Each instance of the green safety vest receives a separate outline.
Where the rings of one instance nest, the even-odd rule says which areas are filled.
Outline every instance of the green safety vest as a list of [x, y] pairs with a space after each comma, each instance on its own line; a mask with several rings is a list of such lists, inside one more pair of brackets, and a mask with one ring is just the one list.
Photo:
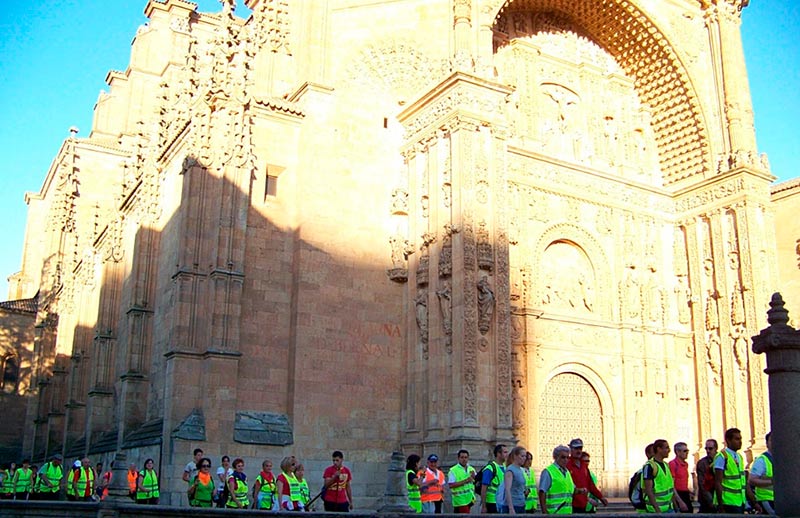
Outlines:
[[66, 486], [66, 492], [68, 496], [75, 496], [75, 490], [73, 484], [73, 480], [75, 472], [81, 468], [73, 468], [70, 469]]
[[238, 508], [237, 501], [241, 504], [242, 508], [247, 508], [249, 505], [249, 501], [247, 493], [247, 487], [246, 483], [235, 477], [231, 476], [228, 480], [234, 479], [236, 483], [235, 491], [231, 496], [226, 505], [227, 507]]
[[80, 470], [80, 474], [76, 484], [76, 496], [81, 497], [87, 496], [87, 486], [89, 489], [88, 494], [91, 495], [93, 491], [95, 477], [93, 468], [81, 468]]
[[[41, 493], [54, 493], [59, 491], [62, 478], [63, 478], [63, 471], [62, 466], [56, 466], [49, 462], [48, 462], [39, 470], [39, 474], [36, 486], [36, 490]], [[44, 481], [45, 479], [52, 484], [52, 487], [48, 486]]]
[[291, 473], [286, 477], [289, 483], [290, 489], [290, 500], [293, 502], [301, 502], [302, 498], [300, 484], [296, 477], [295, 473]]
[[194, 496], [191, 501], [191, 505], [194, 507], [212, 507], [213, 495], [216, 486], [213, 479], [209, 479], [208, 484], [204, 485], [199, 481], [197, 475], [190, 481], [190, 485], [193, 485], [197, 480], [197, 487], [196, 485]]
[[486, 495], [486, 503], [496, 503], [497, 490], [503, 478], [505, 470], [505, 467], [499, 464], [495, 461], [493, 461], [484, 469], [493, 469], [494, 476], [487, 488]]
[[273, 475], [273, 479], [268, 482], [260, 473], [255, 480], [260, 483], [259, 495], [258, 495], [259, 509], [272, 509], [276, 492], [276, 480]]
[[153, 498], [157, 498], [160, 496], [158, 480], [155, 470], [143, 470], [138, 474], [142, 479], [141, 485], [144, 489], [144, 491], [137, 491], [136, 498], [138, 500], [144, 500]]
[[9, 494], [13, 492], [13, 476], [10, 471], [7, 469], [3, 471], [4, 478], [0, 487], [0, 493], [5, 494]]
[[[774, 486], [771, 485], [767, 487], [755, 487], [754, 491], [757, 502], [768, 501], [774, 501]], [[770, 456], [765, 453], [759, 456], [759, 458], [763, 458], [766, 468], [764, 476], [770, 478], [773, 476], [773, 464]]]
[[[674, 492], [674, 484], [671, 472], [667, 466], [664, 470], [654, 459], [647, 461], [651, 466], [655, 474], [655, 478], [653, 481], [653, 491], [659, 511], [666, 511], [672, 509], [672, 504]], [[646, 496], [644, 490], [644, 478], [643, 476], [641, 482], [643, 490], [642, 492], [646, 505], [646, 512], [652, 513], [657, 511], [651, 504], [650, 500]]]
[[564, 469], [563, 473], [557, 464], [554, 463], [546, 468], [551, 477], [551, 485], [549, 489], [546, 493], [546, 505], [548, 514], [572, 514], [572, 500], [575, 489], [575, 485], [568, 470]]
[[728, 506], [743, 506], [745, 503], [745, 473], [741, 454], [739, 457], [739, 463], [737, 464], [726, 450], [717, 453], [716, 459], [721, 456], [725, 458], [725, 469], [723, 473], [722, 484], [722, 504]]
[[[596, 509], [597, 504], [599, 503], [595, 496], [588, 492], [587, 497], [587, 504], [585, 509], [587, 513], [592, 512]], [[589, 471], [590, 477], [595, 485], [597, 485], [597, 478], [593, 472]]]
[[310, 494], [310, 489], [308, 485], [307, 479], [303, 479], [302, 481], [297, 481], [298, 486], [301, 499], [300, 501], [302, 502], [304, 506], [309, 502], [311, 497]]
[[18, 493], [25, 492], [30, 492], [32, 488], [33, 482], [33, 474], [31, 469], [18, 468], [15, 475], [16, 479], [16, 483], [14, 486], [14, 492]]
[[[474, 486], [472, 483], [467, 483], [451, 489], [452, 501], [452, 505], [455, 507], [470, 505], [475, 501]], [[459, 482], [468, 479], [470, 475], [476, 475], [475, 469], [468, 465], [465, 469], [461, 464], [457, 464], [451, 468], [450, 473], [454, 473], [455, 482]]]
[[418, 478], [418, 474], [412, 470], [406, 470], [406, 484], [408, 495], [408, 503], [411, 508], [417, 513], [421, 513], [422, 511], [421, 494], [419, 485], [414, 484], [410, 484], [408, 481], [408, 475], [413, 473], [414, 478]]
[[536, 480], [534, 471], [529, 468], [523, 468], [526, 484], [526, 488], [528, 492], [525, 503], [525, 511], [538, 510], [538, 494]]

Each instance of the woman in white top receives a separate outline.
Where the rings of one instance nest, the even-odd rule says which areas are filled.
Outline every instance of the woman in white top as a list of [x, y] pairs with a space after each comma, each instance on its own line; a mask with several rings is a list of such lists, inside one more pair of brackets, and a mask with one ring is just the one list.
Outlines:
[[219, 497], [217, 504], [217, 507], [224, 508], [226, 503], [226, 498], [223, 496], [228, 494], [223, 492], [227, 486], [227, 482], [233, 472], [233, 469], [230, 465], [230, 460], [229, 456], [225, 455], [221, 459], [221, 466], [217, 468], [216, 474], [218, 479], [217, 484], [217, 489]]

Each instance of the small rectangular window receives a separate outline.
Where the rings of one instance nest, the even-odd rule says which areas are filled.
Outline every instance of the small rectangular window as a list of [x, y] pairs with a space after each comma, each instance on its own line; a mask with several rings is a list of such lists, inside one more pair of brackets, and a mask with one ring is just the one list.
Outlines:
[[267, 175], [266, 179], [266, 183], [265, 196], [267, 198], [273, 197], [277, 197], [278, 183], [278, 177], [271, 175]]

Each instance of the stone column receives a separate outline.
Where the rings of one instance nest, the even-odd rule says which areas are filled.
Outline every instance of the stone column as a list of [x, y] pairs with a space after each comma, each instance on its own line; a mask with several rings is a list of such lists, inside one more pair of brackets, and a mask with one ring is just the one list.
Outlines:
[[388, 474], [385, 495], [384, 493], [383, 503], [378, 510], [379, 513], [411, 513], [412, 511], [408, 503], [408, 497], [406, 485], [405, 456], [397, 450], [392, 453]]
[[797, 438], [800, 434], [800, 407], [797, 403], [796, 394], [800, 393], [800, 332], [788, 325], [789, 317], [780, 293], [774, 293], [770, 302], [771, 309], [767, 311], [769, 326], [752, 338], [753, 344], [752, 349], [755, 354], [766, 353], [769, 395], [770, 417], [772, 428], [772, 450], [774, 457], [774, 481], [776, 512], [780, 517], [800, 517], [800, 486], [796, 482], [800, 477], [800, 463], [797, 458]]

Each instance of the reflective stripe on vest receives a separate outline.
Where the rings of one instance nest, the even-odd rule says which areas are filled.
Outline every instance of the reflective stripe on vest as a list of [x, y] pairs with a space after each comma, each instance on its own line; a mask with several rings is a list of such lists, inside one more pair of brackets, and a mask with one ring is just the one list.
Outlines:
[[[49, 462], [40, 468], [37, 484], [37, 491], [44, 493], [50, 493], [59, 492], [61, 481], [63, 477], [63, 470], [61, 466], [56, 466]], [[52, 487], [45, 484], [45, 478], [52, 486]]]
[[[754, 494], [755, 492], [756, 501], [760, 502], [765, 501], [774, 501], [774, 486], [771, 485], [766, 487], [755, 487]], [[765, 453], [758, 457], [763, 458], [766, 470], [763, 477], [772, 479], [773, 475], [773, 465], [770, 456]]]
[[290, 495], [290, 499], [293, 503], [302, 501], [301, 491], [299, 482], [296, 477], [295, 473], [291, 473], [286, 477], [289, 483]]
[[247, 492], [247, 484], [241, 480], [231, 475], [228, 480], [228, 484], [231, 479], [235, 480], [236, 486], [231, 499], [229, 499], [226, 505], [227, 507], [238, 508], [237, 501], [243, 509], [249, 507], [249, 502]]
[[427, 502], [440, 501], [442, 499], [444, 480], [444, 475], [441, 470], [437, 470], [437, 474], [434, 474], [431, 470], [426, 468], [424, 478], [424, 482], [429, 482], [434, 481], [434, 483], [422, 488], [421, 489], [421, 502]]
[[301, 500], [304, 505], [310, 500], [310, 489], [308, 485], [307, 479], [303, 479], [302, 481], [298, 481], [299, 492], [300, 494]]
[[526, 489], [529, 491], [526, 497], [525, 506], [526, 511], [531, 510], [536, 510], [538, 507], [538, 494], [535, 475], [534, 471], [529, 468], [523, 468], [526, 484]]
[[144, 491], [139, 491], [136, 496], [137, 500], [141, 500], [160, 497], [157, 475], [154, 470], [147, 471], [143, 470], [138, 474], [142, 479], [141, 485], [144, 489]]
[[[674, 482], [668, 466], [659, 464], [657, 461], [651, 459], [648, 463], [655, 474], [653, 482], [653, 490], [655, 498], [659, 511], [666, 511], [671, 509], [674, 491]], [[646, 498], [646, 511], [650, 513], [658, 511], [651, 505], [649, 498]], [[642, 484], [644, 484], [644, 479], [642, 476]]]
[[414, 478], [418, 478], [418, 474], [412, 470], [406, 470], [406, 489], [407, 487], [409, 506], [417, 513], [421, 513], [422, 511], [420, 488], [417, 484], [410, 484], [408, 481], [408, 474], [413, 474]]
[[2, 486], [0, 486], [0, 493], [5, 494], [9, 494], [13, 492], [13, 476], [9, 470], [4, 470], [3, 472], [4, 478], [3, 476]]
[[546, 468], [551, 477], [551, 485], [549, 489], [546, 493], [546, 505], [548, 514], [572, 514], [572, 502], [575, 486], [570, 473], [565, 468], [563, 472], [557, 464], [552, 464]]
[[272, 509], [276, 492], [276, 481], [274, 475], [270, 480], [266, 480], [260, 473], [255, 480], [260, 484], [260, 487], [258, 496], [259, 506], [260, 509]]
[[[93, 492], [95, 476], [92, 468], [81, 468], [80, 471], [79, 477], [75, 485], [76, 487], [76, 496], [90, 496]], [[88, 493], [86, 492], [88, 487]]]
[[494, 461], [492, 461], [489, 465], [486, 469], [490, 469], [494, 474], [494, 476], [487, 488], [486, 495], [486, 503], [496, 503], [496, 498], [497, 490], [504, 476], [505, 467]]
[[722, 496], [723, 504], [729, 506], [742, 506], [745, 502], [745, 474], [741, 455], [739, 455], [739, 463], [737, 464], [729, 453], [725, 449], [716, 454], [725, 458], [725, 469], [723, 473], [722, 484]]
[[[456, 507], [471, 505], [475, 499], [474, 494], [474, 485], [471, 483], [466, 483], [454, 488], [451, 487], [452, 505]], [[450, 473], [454, 474], [455, 482], [460, 482], [468, 479], [470, 475], [475, 475], [475, 469], [469, 465], [465, 469], [461, 464], [457, 464], [451, 468]]]
[[32, 481], [33, 474], [31, 469], [18, 468], [15, 475], [17, 479], [14, 488], [14, 492], [20, 493], [21, 492], [30, 492], [32, 488], [33, 479]]
[[138, 474], [135, 472], [131, 473], [129, 470], [127, 473], [127, 477], [129, 489], [131, 492], [135, 492], [137, 488], [137, 480]]

